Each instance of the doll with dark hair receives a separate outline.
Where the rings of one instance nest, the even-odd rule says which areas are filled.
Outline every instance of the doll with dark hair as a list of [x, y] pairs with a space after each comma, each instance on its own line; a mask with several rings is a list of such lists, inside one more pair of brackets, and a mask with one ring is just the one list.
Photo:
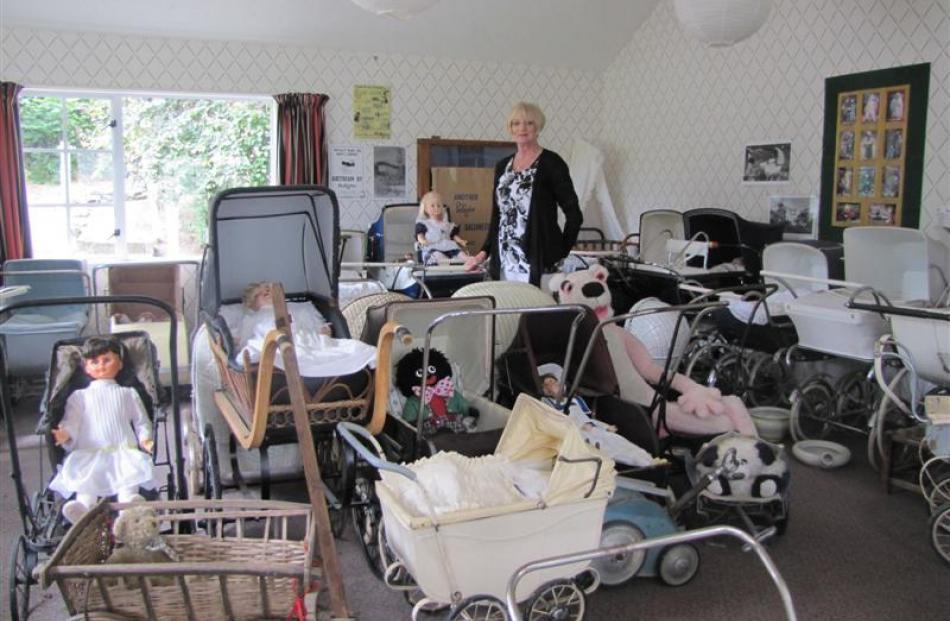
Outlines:
[[396, 386], [406, 398], [402, 419], [413, 423], [417, 421], [423, 400], [426, 406], [426, 412], [423, 424], [423, 433], [428, 436], [441, 431], [462, 432], [467, 430], [464, 419], [468, 416], [469, 404], [460, 391], [456, 387], [451, 364], [443, 353], [434, 349], [429, 350], [428, 368], [425, 392], [421, 388], [423, 372], [423, 350], [417, 348], [409, 352], [396, 364]]
[[49, 488], [66, 497], [77, 495], [63, 506], [63, 514], [67, 520], [74, 523], [93, 506], [99, 497], [117, 495], [119, 502], [128, 502], [143, 499], [138, 493], [140, 487], [154, 487], [154, 474], [151, 453], [154, 447], [151, 422], [138, 392], [133, 388], [119, 385], [115, 379], [123, 366], [121, 345], [115, 339], [92, 337], [85, 342], [82, 353], [84, 371], [92, 380], [88, 387], [72, 393], [67, 400], [62, 421], [51, 432], [56, 444], [69, 452]]

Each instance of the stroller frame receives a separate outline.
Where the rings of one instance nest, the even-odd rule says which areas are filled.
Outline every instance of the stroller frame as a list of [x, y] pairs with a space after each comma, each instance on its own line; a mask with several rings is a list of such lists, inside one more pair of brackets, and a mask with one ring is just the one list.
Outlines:
[[[44, 489], [30, 495], [24, 482], [14, 426], [11, 388], [8, 383], [5, 352], [0, 352], [0, 400], [10, 449], [12, 473], [23, 531], [12, 547], [8, 574], [11, 618], [15, 621], [24, 621], [29, 614], [30, 588], [37, 583], [32, 571], [42, 558], [50, 555], [59, 544], [64, 535], [59, 503], [46, 486], [50, 481], [42, 481]], [[88, 305], [122, 303], [132, 303], [149, 305], [160, 308], [170, 319], [175, 317], [175, 309], [163, 301], [144, 296], [127, 295], [39, 299], [16, 302], [0, 309], [0, 314], [23, 308], [44, 307], [63, 305]], [[186, 493], [184, 485], [181, 422], [177, 376], [172, 373], [170, 399], [174, 432], [174, 455], [167, 455], [171, 469], [169, 496], [172, 500], [183, 498]], [[169, 333], [169, 356], [171, 365], [177, 366], [176, 322], [172, 321]], [[166, 435], [166, 452], [170, 453]]]

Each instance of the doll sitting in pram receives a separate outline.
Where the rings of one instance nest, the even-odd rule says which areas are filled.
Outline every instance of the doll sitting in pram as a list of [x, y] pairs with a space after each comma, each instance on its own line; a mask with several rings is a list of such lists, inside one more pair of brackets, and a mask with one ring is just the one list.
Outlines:
[[82, 349], [83, 369], [92, 381], [87, 387], [73, 392], [66, 401], [62, 420], [50, 432], [56, 444], [69, 452], [49, 488], [67, 498], [75, 494], [75, 498], [63, 505], [63, 516], [73, 524], [91, 508], [100, 497], [117, 495], [120, 503], [144, 499], [139, 493], [140, 487], [154, 488], [152, 423], [137, 389], [115, 382], [123, 367], [122, 348], [116, 339], [93, 337], [85, 342]]
[[[579, 429], [584, 440], [618, 463], [636, 467], [648, 467], [654, 465], [655, 459], [645, 450], [617, 433], [617, 427], [592, 418], [590, 408], [582, 397], [575, 395], [571, 400], [566, 413]], [[561, 382], [562, 368], [555, 363], [547, 363], [537, 367], [542, 384], [542, 402], [558, 410], [563, 410], [562, 386]]]
[[460, 228], [447, 219], [442, 204], [441, 195], [434, 191], [430, 191], [423, 196], [420, 202], [419, 213], [415, 226], [415, 236], [417, 245], [421, 250], [421, 261], [426, 265], [435, 263], [440, 264], [448, 263], [454, 260], [463, 260], [468, 258], [468, 254], [462, 249], [469, 243], [459, 235]]

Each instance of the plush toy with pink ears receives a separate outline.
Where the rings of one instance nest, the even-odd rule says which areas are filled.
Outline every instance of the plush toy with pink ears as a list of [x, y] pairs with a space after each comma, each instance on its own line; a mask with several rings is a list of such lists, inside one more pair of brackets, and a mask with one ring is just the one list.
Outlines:
[[[680, 393], [679, 399], [666, 403], [666, 426], [671, 431], [702, 435], [711, 435], [734, 431], [744, 435], [757, 436], [756, 429], [744, 404], [737, 396], [723, 396], [718, 389], [700, 385], [683, 374], [675, 373], [669, 386]], [[654, 393], [647, 383], [657, 385], [660, 381], [663, 370], [653, 359], [644, 344], [632, 334], [616, 324], [605, 326], [604, 331], [619, 380], [633, 384], [634, 401], [647, 407], [652, 403]], [[553, 276], [548, 285], [561, 304], [583, 304], [593, 309], [599, 322], [612, 317], [611, 294], [607, 286], [607, 269], [600, 265], [593, 265], [587, 269], [566, 274], [560, 273]], [[653, 412], [654, 422], [658, 412]]]

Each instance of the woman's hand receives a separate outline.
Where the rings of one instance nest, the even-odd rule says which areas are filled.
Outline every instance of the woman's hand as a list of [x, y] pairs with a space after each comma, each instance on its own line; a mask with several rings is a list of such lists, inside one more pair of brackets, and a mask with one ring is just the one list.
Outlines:
[[151, 455], [154, 449], [154, 440], [150, 439], [146, 439], [141, 441], [140, 445], [143, 450], [147, 453]]
[[465, 271], [473, 271], [477, 269], [481, 263], [482, 263], [486, 260], [488, 255], [484, 251], [480, 251], [480, 252], [473, 256], [467, 258], [464, 265]]
[[71, 438], [70, 434], [64, 429], [60, 426], [55, 427], [57, 428], [52, 429], [51, 433], [53, 437], [54, 441], [57, 446], [61, 446], [69, 442]]

